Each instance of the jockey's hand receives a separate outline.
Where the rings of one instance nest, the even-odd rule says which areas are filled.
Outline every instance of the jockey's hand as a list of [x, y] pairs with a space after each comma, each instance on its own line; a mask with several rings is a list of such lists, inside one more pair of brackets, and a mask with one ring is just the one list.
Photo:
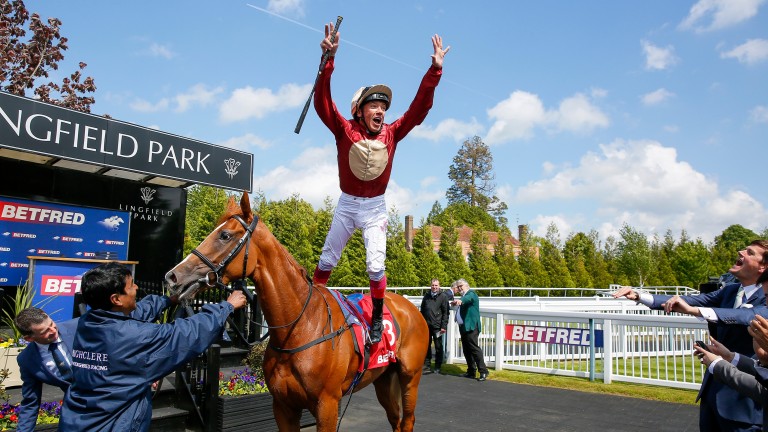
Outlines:
[[440, 329], [440, 333], [442, 334], [446, 333], [446, 329]]
[[231, 293], [227, 299], [227, 303], [228, 302], [233, 305], [235, 309], [239, 309], [245, 307], [247, 303], [247, 300], [244, 294], [241, 290], [236, 290]]

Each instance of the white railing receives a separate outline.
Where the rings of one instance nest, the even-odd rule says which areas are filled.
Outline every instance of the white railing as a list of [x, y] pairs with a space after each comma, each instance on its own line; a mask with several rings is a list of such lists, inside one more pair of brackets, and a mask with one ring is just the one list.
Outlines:
[[[691, 389], [699, 389], [704, 369], [692, 353], [695, 340], [707, 340], [707, 323], [693, 317], [676, 314], [667, 315], [627, 300], [615, 300], [608, 295], [611, 290], [592, 290], [592, 297], [546, 297], [535, 295], [524, 297], [480, 297], [481, 322], [482, 328], [479, 341], [487, 365], [498, 370], [513, 370], [588, 378], [605, 382], [619, 381]], [[506, 325], [519, 325], [545, 327], [574, 328], [603, 332], [603, 347], [595, 347], [524, 342], [505, 340]], [[452, 309], [446, 336], [446, 352], [445, 363], [466, 363]], [[695, 295], [699, 292], [689, 287], [643, 287], [645, 291], [661, 294], [680, 294]], [[422, 295], [404, 295], [418, 308], [428, 287], [393, 288], [401, 293], [421, 290]], [[509, 291], [523, 289], [538, 293], [540, 289], [520, 288], [504, 288]], [[479, 292], [498, 290], [498, 288], [472, 288]], [[363, 293], [366, 288], [347, 288]], [[548, 289], [562, 292], [564, 289]]]
[[[692, 353], [695, 340], [706, 340], [707, 324], [693, 317], [660, 315], [641, 306], [645, 311], [629, 306], [626, 301], [613, 300], [628, 313], [612, 312], [583, 312], [544, 310], [494, 310], [485, 308], [481, 310], [482, 331], [479, 340], [487, 365], [498, 370], [505, 369], [598, 379], [609, 384], [612, 380], [692, 389], [699, 389], [704, 370]], [[542, 327], [577, 328], [603, 332], [604, 347], [595, 347], [524, 342], [505, 340], [505, 327], [511, 324]], [[447, 334], [446, 363], [465, 363], [456, 324], [451, 310], [451, 322]]]

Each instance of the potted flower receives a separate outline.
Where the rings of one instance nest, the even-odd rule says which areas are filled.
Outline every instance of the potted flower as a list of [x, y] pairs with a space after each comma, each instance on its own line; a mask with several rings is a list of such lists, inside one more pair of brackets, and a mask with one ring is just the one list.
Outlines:
[[[277, 431], [277, 425], [273, 415], [273, 399], [265, 383], [262, 367], [263, 358], [267, 345], [266, 341], [252, 347], [243, 363], [247, 366], [241, 370], [234, 370], [231, 376], [227, 377], [221, 372], [219, 378], [219, 395], [217, 401], [217, 430], [227, 430], [240, 427], [250, 430]], [[300, 423], [301, 428], [315, 424], [315, 419], [308, 411], [304, 410]]]

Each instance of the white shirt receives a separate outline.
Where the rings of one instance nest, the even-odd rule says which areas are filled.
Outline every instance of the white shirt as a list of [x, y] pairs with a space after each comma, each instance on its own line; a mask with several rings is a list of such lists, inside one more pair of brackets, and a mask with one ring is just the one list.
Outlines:
[[[58, 368], [49, 349], [50, 344], [42, 344], [36, 341], [37, 347], [39, 352], [44, 366], [55, 376], [59, 378], [63, 378], [60, 373]], [[59, 337], [55, 342], [59, 344], [56, 348], [63, 354], [65, 359], [70, 362], [70, 356], [66, 352], [63, 347], [61, 338]]]
[[[712, 308], [706, 307], [698, 307], [701, 316], [696, 318], [702, 321], [714, 322], [718, 322], [719, 320]], [[739, 308], [748, 308], [753, 306], [746, 302], [754, 295], [757, 290], [761, 288], [761, 284], [755, 284], [744, 287], [745, 298], [748, 299]], [[649, 293], [637, 290], [638, 298], [638, 302], [650, 307], [654, 303], [653, 295]]]

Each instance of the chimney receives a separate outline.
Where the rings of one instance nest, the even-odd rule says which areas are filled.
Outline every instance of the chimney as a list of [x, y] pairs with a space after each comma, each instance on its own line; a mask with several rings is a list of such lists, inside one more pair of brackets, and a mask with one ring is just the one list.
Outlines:
[[527, 237], [527, 229], [528, 231], [527, 225], [518, 225], [518, 241], [523, 242], [525, 237]]
[[405, 218], [405, 247], [408, 252], [412, 252], [413, 236], [413, 216], [408, 214]]

